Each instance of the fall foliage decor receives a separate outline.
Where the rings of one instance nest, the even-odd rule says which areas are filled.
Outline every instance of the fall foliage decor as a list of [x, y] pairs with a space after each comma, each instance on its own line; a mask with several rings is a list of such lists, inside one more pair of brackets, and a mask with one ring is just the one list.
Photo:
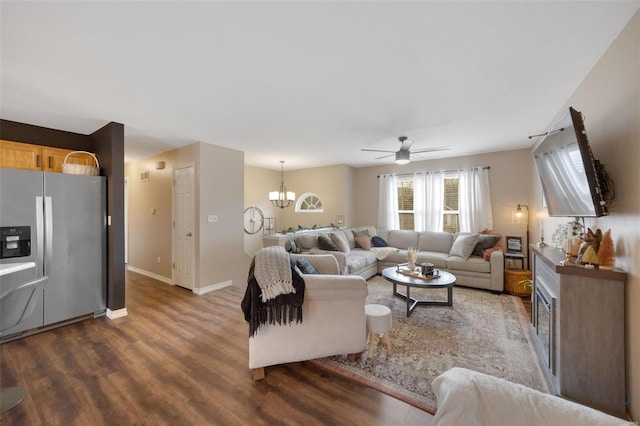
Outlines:
[[581, 261], [583, 264], [596, 265], [598, 264], [598, 258], [595, 250], [593, 246], [589, 245], [586, 249], [582, 256]]
[[601, 268], [612, 268], [615, 264], [615, 251], [614, 244], [613, 240], [611, 236], [611, 228], [605, 232], [605, 233], [600, 244], [597, 254], [598, 265], [599, 264]]

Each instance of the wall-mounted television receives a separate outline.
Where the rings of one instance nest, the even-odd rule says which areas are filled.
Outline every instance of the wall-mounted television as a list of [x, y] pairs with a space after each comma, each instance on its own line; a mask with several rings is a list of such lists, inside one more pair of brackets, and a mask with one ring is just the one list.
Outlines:
[[582, 114], [574, 109], [570, 108], [546, 135], [533, 152], [534, 160], [540, 178], [547, 209], [549, 216], [570, 217], [597, 217], [609, 214], [605, 200], [608, 192], [608, 178], [602, 165], [593, 156], [587, 137]]

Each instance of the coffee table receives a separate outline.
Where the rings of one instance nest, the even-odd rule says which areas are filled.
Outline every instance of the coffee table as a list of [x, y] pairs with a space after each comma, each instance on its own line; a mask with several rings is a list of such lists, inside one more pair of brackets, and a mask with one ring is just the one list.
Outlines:
[[[440, 270], [436, 271], [440, 278], [435, 278], [427, 281], [417, 277], [409, 276], [399, 273], [396, 266], [383, 269], [382, 274], [385, 279], [393, 283], [393, 295], [405, 299], [407, 304], [406, 311], [406, 316], [409, 317], [417, 305], [429, 305], [452, 306], [452, 295], [453, 289], [456, 279], [454, 275], [448, 272]], [[411, 297], [410, 290], [412, 287], [429, 289], [438, 288], [447, 288], [447, 300], [420, 300]], [[401, 293], [396, 290], [398, 285], [406, 287], [406, 294]]]

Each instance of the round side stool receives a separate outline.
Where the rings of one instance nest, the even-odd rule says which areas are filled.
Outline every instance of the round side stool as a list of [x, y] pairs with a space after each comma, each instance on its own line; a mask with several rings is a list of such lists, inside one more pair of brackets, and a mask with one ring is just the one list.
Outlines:
[[390, 340], [388, 334], [392, 327], [392, 321], [391, 310], [385, 306], [377, 304], [366, 304], [365, 308], [367, 332], [369, 340], [369, 348], [368, 355], [371, 359], [373, 355], [377, 336], [379, 336], [381, 341], [385, 346], [387, 350], [387, 356], [392, 355], [392, 349]]

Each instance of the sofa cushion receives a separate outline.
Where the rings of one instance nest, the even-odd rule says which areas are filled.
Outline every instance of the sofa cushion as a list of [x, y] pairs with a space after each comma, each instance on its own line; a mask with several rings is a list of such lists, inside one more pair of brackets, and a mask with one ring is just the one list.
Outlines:
[[472, 252], [472, 255], [477, 256], [483, 256], [485, 250], [496, 246], [502, 237], [495, 235], [487, 235], [483, 234], [478, 236], [478, 240], [475, 247]]
[[480, 258], [475, 257], [471, 257], [465, 260], [461, 257], [455, 256], [451, 256], [447, 261], [447, 269], [451, 271], [453, 270], [474, 272], [489, 273], [491, 272], [490, 263]]
[[333, 243], [330, 237], [326, 234], [319, 234], [317, 238], [318, 244], [318, 248], [325, 250], [336, 251], [340, 251], [338, 247]]
[[361, 256], [350, 256], [347, 263], [348, 267], [348, 273], [352, 273], [361, 269], [367, 266], [366, 263], [366, 258], [365, 258]]
[[419, 265], [426, 262], [432, 263], [436, 268], [443, 269], [447, 269], [448, 265], [447, 261], [450, 256], [446, 253], [426, 251], [421, 251], [418, 255], [417, 264]]
[[318, 272], [313, 266], [305, 258], [302, 258], [295, 261], [297, 268], [304, 274], [318, 274]]
[[382, 237], [378, 236], [374, 236], [372, 237], [371, 238], [371, 242], [374, 247], [386, 247], [390, 246], [388, 244]]
[[316, 234], [309, 234], [307, 235], [301, 235], [296, 238], [296, 240], [299, 246], [303, 249], [308, 250], [310, 249], [318, 246], [318, 242], [317, 239], [318, 235]]
[[388, 242], [389, 246], [404, 249], [411, 247], [418, 248], [418, 237], [419, 233], [414, 231], [400, 230], [390, 230], [389, 235]]
[[[419, 264], [427, 262], [433, 263], [436, 268], [445, 269], [447, 268], [447, 260], [449, 257], [448, 253], [430, 252], [419, 252], [416, 264], [420, 265]], [[390, 255], [384, 259], [385, 263], [396, 263], [400, 264], [408, 262], [407, 254], [407, 250], [401, 249], [396, 252]]]
[[351, 251], [351, 257], [360, 257], [365, 259], [366, 263], [367, 266], [378, 263], [377, 262], [377, 254], [372, 251], [361, 249], [355, 249]]
[[474, 234], [464, 235], [462, 234], [457, 236], [457, 237], [453, 244], [449, 253], [450, 256], [457, 256], [462, 258], [466, 260], [471, 254], [478, 241], [478, 234]]
[[453, 233], [445, 232], [424, 231], [419, 233], [418, 249], [422, 251], [427, 251], [449, 253], [453, 244], [454, 237]]
[[[375, 230], [375, 235], [380, 237], [386, 241], [390, 240], [389, 239], [389, 231], [387, 230]], [[374, 234], [371, 234], [372, 238]]]
[[333, 232], [329, 234], [332, 242], [339, 250], [340, 251], [345, 253], [348, 254], [350, 253], [350, 247], [343, 233], [341, 232]]

